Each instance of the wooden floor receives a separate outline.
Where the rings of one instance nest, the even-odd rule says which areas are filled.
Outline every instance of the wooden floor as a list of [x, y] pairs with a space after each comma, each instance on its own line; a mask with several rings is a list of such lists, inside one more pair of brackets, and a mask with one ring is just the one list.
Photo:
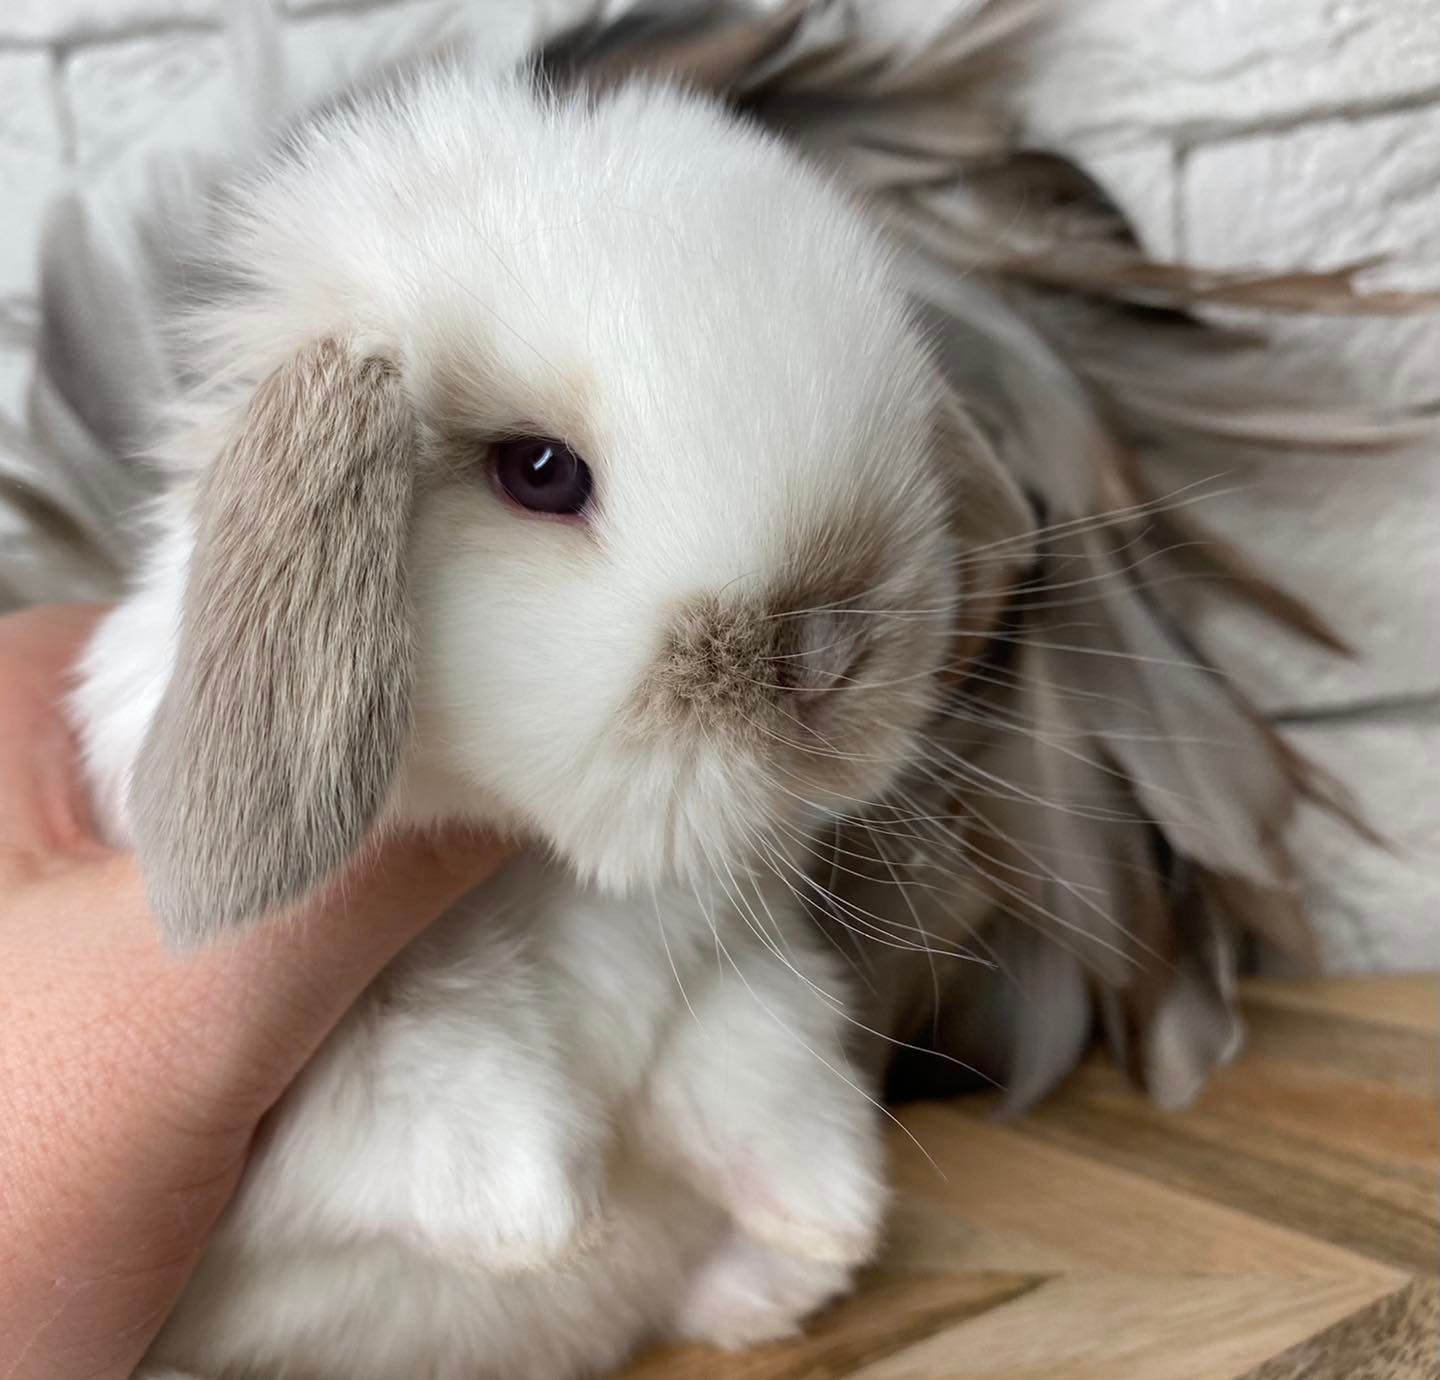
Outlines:
[[816, 1321], [807, 1340], [734, 1357], [695, 1348], [654, 1353], [627, 1373], [630, 1380], [1219, 1380], [1433, 1380], [1440, 1375], [1436, 1273], [1440, 1250], [1437, 1059], [1440, 983], [1431, 978], [1256, 985], [1247, 994], [1252, 1040], [1242, 1060], [1220, 1074], [1192, 1112], [1169, 1116], [1148, 1106], [1102, 1061], [1087, 1066], [1066, 1090], [1018, 1125], [996, 1124], [983, 1100], [915, 1106], [903, 1121], [943, 1170], [944, 1178], [898, 1133], [892, 1150], [899, 1199], [889, 1251], [855, 1297]]

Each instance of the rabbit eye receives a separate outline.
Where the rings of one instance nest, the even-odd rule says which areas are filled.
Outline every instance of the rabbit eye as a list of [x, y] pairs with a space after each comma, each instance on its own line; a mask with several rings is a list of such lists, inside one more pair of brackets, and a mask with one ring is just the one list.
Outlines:
[[496, 482], [504, 493], [519, 506], [531, 511], [559, 515], [578, 515], [584, 510], [591, 496], [593, 482], [589, 466], [563, 442], [548, 438], [525, 437], [499, 441], [493, 447], [493, 470]]

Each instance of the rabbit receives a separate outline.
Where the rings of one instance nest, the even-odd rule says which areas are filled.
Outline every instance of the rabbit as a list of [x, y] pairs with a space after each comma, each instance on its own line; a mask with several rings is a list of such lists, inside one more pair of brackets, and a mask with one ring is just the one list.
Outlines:
[[1026, 530], [1027, 506], [937, 373], [882, 236], [830, 178], [708, 98], [663, 82], [631, 80], [600, 92], [546, 90], [527, 73], [452, 59], [377, 86], [296, 125], [215, 199], [215, 232], [200, 248], [222, 291], [183, 320], [187, 385], [154, 448], [166, 477], [134, 592], [105, 619], [85, 655], [73, 705], [102, 830], [138, 853], [156, 915], [174, 945], [197, 945], [308, 894], [383, 830], [469, 820], [534, 842], [403, 953], [348, 1015], [272, 1115], [236, 1198], [140, 1374], [152, 1380], [254, 1376], [333, 1380], [557, 1380], [607, 1372], [650, 1340], [680, 1337], [732, 1348], [792, 1334], [877, 1252], [887, 1203], [877, 1068], [854, 1049], [853, 975], [808, 916], [816, 830], [878, 798], [915, 763], [958, 664], [1005, 580], [1005, 561], [964, 559]]

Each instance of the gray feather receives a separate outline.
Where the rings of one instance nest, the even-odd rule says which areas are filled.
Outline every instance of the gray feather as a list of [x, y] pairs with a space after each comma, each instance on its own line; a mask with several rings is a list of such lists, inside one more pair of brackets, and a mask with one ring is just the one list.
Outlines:
[[[932, 971], [930, 955], [902, 945], [866, 954], [878, 1027], [893, 1038], [926, 1042], [1009, 1083], [1012, 1107], [1042, 1096], [1075, 1060], [1098, 1013], [1118, 1059], [1163, 1103], [1180, 1104], [1239, 1043], [1233, 988], [1239, 934], [1256, 931], [1302, 952], [1311, 943], [1282, 827], [1301, 797], [1320, 798], [1345, 815], [1344, 797], [1274, 735], [1211, 665], [1193, 632], [1205, 600], [1243, 598], [1284, 630], [1342, 651], [1325, 618], [1188, 512], [1165, 509], [1146, 481], [1159, 461], [1205, 475], [1309, 454], [1406, 456], [1437, 445], [1440, 415], [1434, 408], [1387, 416], [1291, 377], [1259, 327], [1222, 330], [1189, 314], [1214, 307], [1339, 314], [1435, 310], [1433, 297], [1368, 290], [1365, 263], [1321, 273], [1220, 272], [1150, 260], [1105, 190], [1069, 160], [1022, 144], [1004, 91], [1056, 6], [1031, 0], [973, 0], [922, 47], [879, 42], [849, 4], [796, 0], [764, 13], [733, 0], [657, 3], [577, 24], [535, 54], [540, 78], [562, 88], [655, 73], [712, 89], [852, 184], [890, 232], [947, 378], [1050, 534], [1005, 546], [1004, 582], [984, 591], [984, 636], [962, 642], [970, 671], [937, 735], [937, 756], [906, 785], [941, 822], [923, 839], [936, 885], [916, 903], [936, 944], [992, 946], [1012, 977], [963, 961]], [[399, 541], [409, 482], [400, 459], [411, 440], [393, 378], [338, 355], [299, 363], [324, 389], [279, 380], [216, 470], [179, 678], [147, 752], [136, 794], [158, 902], [178, 933], [192, 936], [285, 899], [331, 870], [373, 821], [407, 717], [408, 652]], [[66, 475], [25, 494], [113, 558], [113, 521], [141, 482], [124, 457], [139, 432], [121, 406], [127, 361], [94, 356], [80, 326], [94, 302], [137, 320], [173, 285], [183, 237], [162, 229], [139, 249], [139, 299], [97, 273], [98, 249], [74, 236], [51, 255], [58, 278], [46, 301], [49, 440], [72, 459]], [[313, 577], [293, 563], [294, 516], [318, 500], [343, 506], [347, 465], [381, 455], [357, 515], [381, 574], [354, 573], [354, 607], [297, 595]], [[342, 439], [305, 480], [268, 425], [282, 398], [297, 421]], [[837, 882], [841, 896], [905, 927], [914, 900], [864, 874]], [[216, 525], [263, 469], [277, 496], [270, 533]], [[252, 63], [256, 92], [285, 87], [272, 45]], [[327, 410], [362, 378], [371, 402], [352, 423]], [[237, 677], [261, 712], [241, 716], [217, 687]], [[356, 551], [328, 530], [325, 557], [350, 570]], [[244, 588], [243, 569], [285, 573]], [[358, 646], [360, 675], [335, 658]], [[969, 767], [939, 771], [941, 748]], [[196, 183], [219, 174], [196, 159]]]

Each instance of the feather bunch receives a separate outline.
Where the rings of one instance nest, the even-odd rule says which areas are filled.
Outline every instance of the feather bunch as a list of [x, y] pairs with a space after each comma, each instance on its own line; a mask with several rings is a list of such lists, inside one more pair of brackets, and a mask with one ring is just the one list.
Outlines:
[[[943, 1055], [896, 1060], [893, 1084], [904, 1091], [935, 1091], [958, 1064], [1005, 1086], [1012, 1110], [1043, 1096], [1076, 1063], [1097, 1025], [1132, 1075], [1164, 1105], [1184, 1104], [1243, 1038], [1233, 990], [1247, 935], [1305, 954], [1312, 947], [1285, 825], [1301, 800], [1318, 799], [1362, 828], [1337, 787], [1292, 751], [1209, 661], [1197, 631], [1207, 601], [1247, 601], [1286, 633], [1347, 653], [1303, 591], [1283, 589], [1201, 523], [1206, 493], [1278, 453], [1411, 452], [1437, 444], [1435, 415], [1323, 414], [1301, 387], [1278, 387], [1258, 312], [1365, 314], [1435, 309], [1423, 296], [1365, 290], [1366, 263], [1314, 275], [1221, 272], [1149, 259], [1105, 190], [1072, 162], [1019, 140], [1003, 94], [1022, 67], [1050, 8], [1033, 0], [966, 0], [922, 48], [878, 40], [841, 0], [794, 0], [763, 12], [725, 0], [644, 5], [580, 22], [536, 49], [543, 80], [599, 86], [638, 73], [666, 75], [713, 90], [848, 182], [891, 232], [948, 380], [1033, 502], [1036, 534], [973, 555], [1012, 568], [1009, 603], [997, 617], [976, 609], [964, 667], [925, 770], [882, 806], [839, 824], [815, 864], [816, 920], [852, 951], [869, 984], [884, 1058], [899, 1044]], [[157, 241], [97, 244], [62, 205], [48, 243], [32, 413], [34, 472], [0, 471], [0, 498], [30, 529], [49, 566], [0, 562], [0, 603], [74, 592], [112, 593], [126, 554], [121, 517], [151, 486], [133, 461], [145, 423], [129, 400], [169, 396], [177, 366], [149, 331], [145, 301], [176, 258]], [[78, 334], [73, 324], [99, 309], [116, 327], [105, 339]], [[1159, 461], [1191, 481], [1166, 493], [1153, 480]], [[155, 226], [185, 224], [182, 205], [152, 212]], [[191, 181], [210, 175], [197, 157]]]

